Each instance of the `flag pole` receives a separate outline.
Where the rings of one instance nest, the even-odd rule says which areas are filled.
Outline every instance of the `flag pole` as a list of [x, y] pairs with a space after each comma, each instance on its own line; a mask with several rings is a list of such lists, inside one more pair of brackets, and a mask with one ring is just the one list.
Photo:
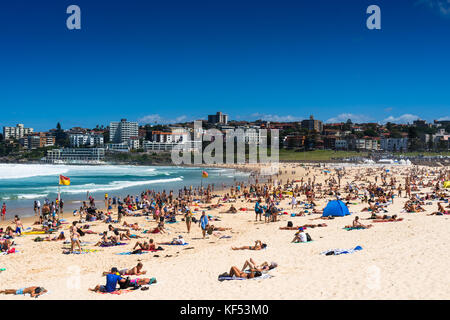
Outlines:
[[60, 204], [60, 200], [61, 202], [60, 195], [60, 184], [58, 184], [58, 202], [57, 207], [58, 211], [58, 215], [60, 215], [60, 207], [61, 209]]

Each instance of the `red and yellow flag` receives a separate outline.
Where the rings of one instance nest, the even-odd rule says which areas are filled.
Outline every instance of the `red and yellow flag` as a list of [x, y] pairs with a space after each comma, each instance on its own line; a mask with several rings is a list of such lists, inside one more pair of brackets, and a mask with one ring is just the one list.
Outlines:
[[202, 171], [202, 178], [208, 178], [208, 173], [206, 171]]
[[70, 178], [66, 177], [62, 175], [60, 175], [59, 182], [60, 185], [66, 185], [66, 186], [70, 185]]

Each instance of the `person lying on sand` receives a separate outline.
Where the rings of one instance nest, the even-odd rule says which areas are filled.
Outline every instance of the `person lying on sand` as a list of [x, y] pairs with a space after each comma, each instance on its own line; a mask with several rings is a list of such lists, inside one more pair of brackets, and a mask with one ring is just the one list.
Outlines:
[[225, 231], [233, 229], [231, 228], [215, 227], [214, 225], [210, 225], [209, 228], [210, 229], [213, 231]]
[[365, 229], [370, 228], [373, 226], [371, 225], [364, 225], [359, 222], [359, 218], [360, 217], [356, 216], [352, 224], [353, 225], [347, 226], [344, 227], [347, 228], [358, 228]]
[[138, 223], [129, 224], [125, 221], [124, 220], [123, 226], [128, 227], [135, 231], [137, 231], [141, 230], [141, 229], [138, 224]]
[[398, 218], [397, 215], [390, 216], [384, 215], [382, 218], [373, 220], [373, 222], [393, 222], [400, 221], [404, 220], [402, 218]]
[[119, 282], [120, 289], [126, 289], [131, 287], [136, 288], [137, 288], [143, 285], [147, 285], [156, 284], [157, 282], [156, 278], [152, 277], [154, 278], [145, 278], [127, 279], [128, 280], [124, 283], [121, 283]]
[[283, 230], [297, 230], [302, 227], [305, 228], [325, 227], [327, 227], [327, 224], [323, 223], [324, 224], [306, 224], [302, 226], [300, 226], [294, 227], [296, 226], [290, 227], [281, 227], [278, 229]]
[[315, 220], [319, 219], [324, 220], [332, 220], [335, 218], [332, 216], [326, 216], [328, 217], [320, 216], [322, 217], [318, 217], [309, 219], [310, 220]]
[[133, 249], [134, 250], [139, 246], [141, 250], [155, 250], [156, 248], [153, 239], [150, 239], [149, 243], [145, 242], [145, 241], [142, 243], [138, 241], [134, 246]]
[[260, 240], [256, 240], [254, 246], [250, 246], [234, 247], [230, 248], [233, 250], [261, 250], [267, 247], [267, 245], [266, 244], [261, 242]]
[[[64, 232], [59, 232], [61, 233], [57, 236], [53, 237], [48, 236], [44, 238], [42, 238], [42, 241], [59, 241], [67, 239], [65, 237], [65, 236]], [[34, 241], [40, 241], [35, 239]], [[37, 238], [39, 238], [38, 236]]]
[[178, 238], [174, 238], [171, 242], [171, 244], [178, 245], [182, 245], [186, 244], [186, 242], [182, 235], [179, 235]]
[[[140, 261], [136, 266], [129, 269], [123, 269], [119, 271], [119, 274], [128, 276], [131, 275], [143, 275], [147, 273], [147, 271], [143, 270], [142, 271], [143, 265]], [[108, 274], [110, 274], [110, 272], [106, 271], [108, 272], [103, 272], [103, 276], [105, 276]]]
[[8, 294], [21, 295], [30, 294], [31, 297], [35, 297], [36, 298], [41, 295], [49, 291], [42, 287], [33, 286], [33, 287], [22, 288], [15, 290], [17, 289], [7, 289], [0, 291], [0, 294]]
[[123, 239], [130, 240], [132, 239], [130, 238], [144, 238], [140, 236], [135, 234], [131, 234], [130, 230], [128, 230], [124, 233], [120, 233], [120, 240], [125, 240]]
[[251, 269], [250, 273], [247, 273], [238, 269], [236, 266], [232, 266], [229, 272], [230, 273], [225, 273], [220, 276], [229, 277], [231, 277], [236, 276], [234, 277], [250, 279], [252, 278], [261, 276], [263, 274], [259, 271], [252, 271]]
[[270, 262], [272, 263], [270, 264], [267, 262], [262, 263], [261, 265], [257, 265], [253, 259], [251, 257], [250, 259], [245, 261], [243, 268], [240, 270], [245, 271], [247, 267], [248, 268], [252, 271], [266, 272], [275, 268], [279, 265], [278, 264], [274, 262]]

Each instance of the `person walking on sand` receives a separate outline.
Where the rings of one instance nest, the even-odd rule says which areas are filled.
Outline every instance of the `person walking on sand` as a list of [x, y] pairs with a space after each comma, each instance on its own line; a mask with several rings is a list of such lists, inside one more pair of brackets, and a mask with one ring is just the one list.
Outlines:
[[186, 228], [187, 226], [187, 232], [190, 233], [191, 224], [192, 222], [192, 212], [189, 210], [187, 210], [185, 216]]
[[71, 253], [73, 253], [75, 244], [78, 246], [80, 253], [82, 252], [79, 237], [80, 239], [80, 234], [79, 234], [76, 226], [77, 222], [75, 221], [73, 221], [72, 225], [70, 228], [71, 247]]
[[200, 226], [202, 230], [203, 239], [205, 238], [208, 225], [209, 225], [208, 217], [205, 215], [205, 211], [203, 211], [200, 220]]
[[1, 211], [1, 220], [4, 221], [6, 220], [6, 205], [7, 204], [3, 203]]

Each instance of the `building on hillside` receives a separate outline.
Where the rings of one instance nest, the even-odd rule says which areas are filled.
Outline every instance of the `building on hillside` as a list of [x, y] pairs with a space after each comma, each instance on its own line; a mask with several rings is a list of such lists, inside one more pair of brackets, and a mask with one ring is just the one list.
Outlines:
[[46, 147], [50, 147], [55, 145], [55, 137], [52, 135], [48, 133], [43, 132], [39, 132], [37, 133], [29, 134], [19, 139], [19, 143], [26, 149], [30, 150], [40, 148]]
[[69, 134], [69, 139], [71, 148], [72, 147], [82, 147], [86, 146], [93, 147], [102, 147], [104, 144], [104, 139], [103, 135], [96, 134], [78, 133], [72, 133], [74, 134]]
[[129, 152], [130, 150], [130, 146], [128, 142], [123, 142], [125, 143], [113, 143], [107, 144], [107, 150], [113, 152]]
[[131, 122], [123, 119], [119, 122], [110, 122], [110, 141], [115, 144], [120, 143], [127, 143], [133, 137], [138, 137], [139, 133], [139, 127], [137, 122]]
[[33, 133], [33, 128], [25, 128], [23, 124], [18, 124], [14, 127], [3, 126], [3, 138], [6, 142], [6, 140], [11, 140], [13, 139], [18, 140], [24, 137], [25, 136]]
[[283, 141], [283, 146], [286, 148], [303, 148], [305, 145], [306, 136], [300, 135], [289, 135], [285, 137]]
[[186, 152], [200, 152], [202, 149], [202, 141], [194, 141], [189, 140], [177, 143], [169, 142], [143, 141], [143, 148], [145, 152], [168, 152], [172, 150], [177, 147]]
[[335, 142], [335, 149], [338, 150], [348, 150], [349, 147], [348, 144], [347, 140], [341, 139], [337, 139]]
[[228, 115], [221, 113], [223, 112], [218, 112], [214, 115], [208, 115], [208, 123], [215, 124], [227, 124], [228, 122]]
[[323, 130], [323, 125], [322, 121], [318, 120], [315, 120], [313, 116], [311, 115], [309, 119], [301, 121], [301, 127], [310, 131], [315, 131], [319, 133], [321, 133]]
[[394, 152], [406, 152], [408, 149], [408, 138], [382, 138], [380, 141], [380, 149], [384, 151]]
[[44, 160], [50, 163], [76, 163], [80, 164], [87, 163], [98, 163], [104, 160], [105, 152], [104, 148], [62, 148], [60, 149], [53, 149], [47, 151], [47, 155]]

